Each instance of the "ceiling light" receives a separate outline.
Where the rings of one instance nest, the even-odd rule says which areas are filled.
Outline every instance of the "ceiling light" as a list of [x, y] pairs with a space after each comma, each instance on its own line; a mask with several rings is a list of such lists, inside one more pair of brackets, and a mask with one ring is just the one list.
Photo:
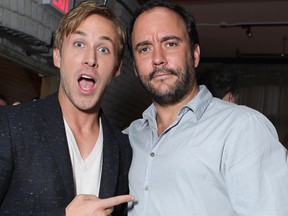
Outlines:
[[253, 36], [251, 31], [251, 27], [249, 27], [251, 26], [247, 27], [246, 33], [248, 38], [251, 38]]

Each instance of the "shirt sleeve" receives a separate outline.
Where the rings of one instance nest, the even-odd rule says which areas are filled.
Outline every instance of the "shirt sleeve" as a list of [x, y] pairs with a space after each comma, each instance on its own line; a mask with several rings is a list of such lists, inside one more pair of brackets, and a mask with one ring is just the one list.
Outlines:
[[278, 141], [278, 136], [274, 127], [262, 114], [253, 113], [240, 119], [235, 127], [231, 131], [227, 140], [225, 152], [225, 180], [228, 192], [233, 208], [238, 216], [288, 216], [288, 176], [287, 151], [283, 145]]

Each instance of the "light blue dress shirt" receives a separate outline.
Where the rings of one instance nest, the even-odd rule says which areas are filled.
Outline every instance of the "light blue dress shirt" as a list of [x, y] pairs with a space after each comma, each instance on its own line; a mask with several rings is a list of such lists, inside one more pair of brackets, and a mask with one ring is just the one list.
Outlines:
[[271, 216], [288, 216], [288, 177], [287, 150], [279, 143], [277, 133], [274, 127], [264, 115], [248, 107], [237, 105], [214, 98], [205, 86], [201, 86], [197, 96], [181, 109], [175, 122], [158, 137], [157, 133], [156, 114], [155, 106], [151, 105], [143, 114], [143, 119], [136, 120], [124, 132], [129, 134], [129, 138], [133, 149], [133, 158], [129, 176], [130, 192], [137, 199], [129, 213], [129, 216]]

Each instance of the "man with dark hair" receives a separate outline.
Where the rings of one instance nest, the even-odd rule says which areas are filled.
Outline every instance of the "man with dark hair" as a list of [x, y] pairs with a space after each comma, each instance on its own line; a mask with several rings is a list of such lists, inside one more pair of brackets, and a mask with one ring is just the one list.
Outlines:
[[197, 77], [198, 85], [205, 85], [212, 94], [213, 96], [223, 100], [237, 104], [239, 103], [239, 93], [238, 80], [237, 75], [226, 69], [221, 67], [216, 67], [218, 68], [210, 68], [202, 72], [198, 73], [197, 72]]
[[279, 143], [277, 133], [274, 127], [268, 119], [260, 113], [250, 108], [223, 101], [213, 97], [205, 86], [198, 86], [195, 72], [200, 60], [200, 48], [194, 18], [179, 6], [171, 3], [159, 1], [151, 1], [140, 9], [135, 15], [129, 30], [130, 48], [132, 52], [136, 74], [151, 96], [153, 104], [144, 111], [142, 119], [135, 120], [125, 131], [129, 135], [129, 139], [133, 149], [133, 158], [129, 174], [129, 185], [131, 194], [135, 195], [136, 201], [129, 212], [129, 216], [263, 216], [288, 216], [288, 173], [287, 150]]
[[4, 95], [0, 94], [0, 106], [7, 105], [8, 104], [7, 101], [6, 97]]

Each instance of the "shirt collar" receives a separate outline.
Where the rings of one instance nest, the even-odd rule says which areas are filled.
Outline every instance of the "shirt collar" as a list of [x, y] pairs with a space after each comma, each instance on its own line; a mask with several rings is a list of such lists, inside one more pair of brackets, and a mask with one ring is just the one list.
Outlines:
[[[210, 92], [206, 87], [205, 85], [200, 85], [199, 87], [199, 91], [195, 97], [187, 104], [181, 108], [178, 114], [178, 115], [182, 115], [187, 112], [187, 109], [193, 111], [196, 116], [197, 120], [199, 120], [202, 116], [209, 105], [213, 98], [212, 94]], [[156, 118], [156, 109], [153, 103], [144, 111], [143, 116], [143, 118], [149, 121], [150, 120], [155, 120]]]
[[213, 98], [212, 94], [210, 92], [206, 87], [205, 85], [200, 85], [199, 87], [199, 91], [197, 95], [185, 106], [180, 110], [180, 111], [186, 107], [187, 107], [192, 110], [195, 114], [198, 121], [200, 119], [211, 102]]

